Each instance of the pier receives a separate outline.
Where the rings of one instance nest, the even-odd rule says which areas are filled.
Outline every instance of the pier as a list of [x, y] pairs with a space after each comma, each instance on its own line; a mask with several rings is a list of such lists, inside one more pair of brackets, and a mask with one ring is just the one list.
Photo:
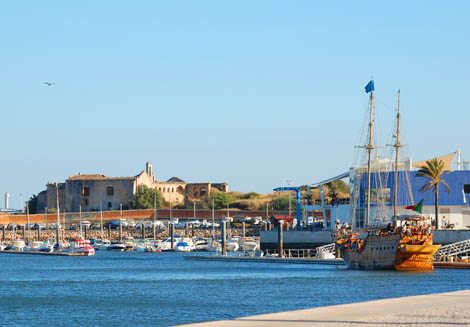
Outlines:
[[247, 262], [270, 263], [293, 264], [310, 264], [329, 265], [333, 265], [337, 266], [344, 265], [344, 261], [341, 259], [325, 259], [303, 258], [291, 258], [269, 257], [260, 257], [238, 256], [224, 256], [210, 255], [206, 256], [196, 255], [188, 255], [183, 257], [186, 260], [209, 261], [216, 261], [239, 262]]
[[2, 250], [1, 252], [0, 250], [0, 254], [15, 254], [34, 255], [40, 255], [59, 256], [87, 256], [87, 254], [82, 253], [78, 253], [58, 252], [52, 252], [32, 251], [24, 251], [6, 250]]
[[470, 322], [470, 290], [406, 297], [322, 307], [238, 318], [233, 320], [225, 320], [184, 325], [179, 326], [230, 327], [262, 327], [266, 326], [275, 327], [288, 327], [292, 326], [301, 327], [310, 327], [315, 326], [324, 327], [337, 326], [341, 327], [352, 326], [417, 326], [468, 326]]

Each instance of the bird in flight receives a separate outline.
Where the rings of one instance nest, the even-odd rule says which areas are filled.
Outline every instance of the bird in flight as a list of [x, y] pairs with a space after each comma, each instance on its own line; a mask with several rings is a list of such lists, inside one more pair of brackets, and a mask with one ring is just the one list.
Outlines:
[[48, 85], [46, 86], [51, 86], [55, 84], [54, 82], [45, 82], [42, 84]]

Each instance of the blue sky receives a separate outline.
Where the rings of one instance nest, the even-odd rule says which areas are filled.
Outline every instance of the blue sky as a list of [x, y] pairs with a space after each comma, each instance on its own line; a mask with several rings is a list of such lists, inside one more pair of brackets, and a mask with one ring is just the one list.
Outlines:
[[[368, 101], [363, 87], [373, 75], [376, 84], [378, 132], [384, 144], [392, 128], [397, 89], [402, 89], [401, 103], [407, 149], [415, 161], [460, 150], [464, 160], [470, 160], [470, 147], [466, 139], [469, 121], [470, 31], [468, 2], [416, 1], [379, 2], [375, 1], [93, 1], [15, 1], [2, 3], [0, 14], [1, 63], [0, 94], [2, 151], [0, 193], [11, 192], [13, 206], [42, 190], [48, 181], [61, 181], [76, 173], [102, 173], [108, 176], [131, 176], [140, 172], [148, 160], [152, 161], [159, 181], [175, 176], [190, 182], [228, 182], [232, 190], [267, 192], [291, 179], [293, 184], [308, 184], [345, 172], [352, 164]], [[50, 88], [44, 81], [56, 82]]]

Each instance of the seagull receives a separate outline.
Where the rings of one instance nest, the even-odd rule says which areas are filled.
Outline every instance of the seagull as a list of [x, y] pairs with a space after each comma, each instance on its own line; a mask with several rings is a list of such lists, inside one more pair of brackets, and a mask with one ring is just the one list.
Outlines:
[[55, 84], [54, 82], [44, 82], [42, 83], [48, 86], [51, 86]]

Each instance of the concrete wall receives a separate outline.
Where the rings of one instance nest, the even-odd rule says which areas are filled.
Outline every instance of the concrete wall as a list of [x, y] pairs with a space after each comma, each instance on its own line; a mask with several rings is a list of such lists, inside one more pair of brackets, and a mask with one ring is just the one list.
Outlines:
[[[67, 211], [79, 212], [79, 206], [81, 205], [83, 211], [99, 210], [101, 202], [103, 206], [103, 210], [109, 210], [110, 206], [114, 210], [120, 210], [120, 203], [125, 207], [123, 208], [129, 207], [129, 201], [134, 198], [136, 191], [136, 179], [132, 178], [126, 179], [122, 178], [118, 179], [107, 178], [102, 180], [67, 180], [66, 185], [66, 207]], [[89, 196], [83, 196], [82, 191], [84, 187], [88, 187], [90, 191]], [[107, 188], [112, 186], [113, 190], [113, 195], [108, 195]]]
[[155, 188], [160, 191], [162, 195], [166, 202], [179, 203], [185, 202], [184, 201], [184, 195], [186, 184], [187, 183], [177, 182], [155, 182], [154, 185]]
[[38, 198], [37, 211], [39, 213], [41, 213], [45, 211], [45, 207], [47, 206], [47, 191], [44, 190], [38, 194]]
[[[48, 183], [46, 186], [47, 195], [46, 196], [46, 205], [48, 209], [58, 208], [57, 207], [57, 192], [56, 183]], [[58, 184], [59, 188], [59, 207], [61, 211], [64, 207], [66, 207], [66, 193], [65, 195], [66, 190], [65, 183], [60, 183]]]
[[186, 188], [185, 193], [186, 197], [191, 198], [200, 198], [210, 194], [211, 192], [211, 184], [209, 183], [188, 183], [187, 185], [186, 183]]

